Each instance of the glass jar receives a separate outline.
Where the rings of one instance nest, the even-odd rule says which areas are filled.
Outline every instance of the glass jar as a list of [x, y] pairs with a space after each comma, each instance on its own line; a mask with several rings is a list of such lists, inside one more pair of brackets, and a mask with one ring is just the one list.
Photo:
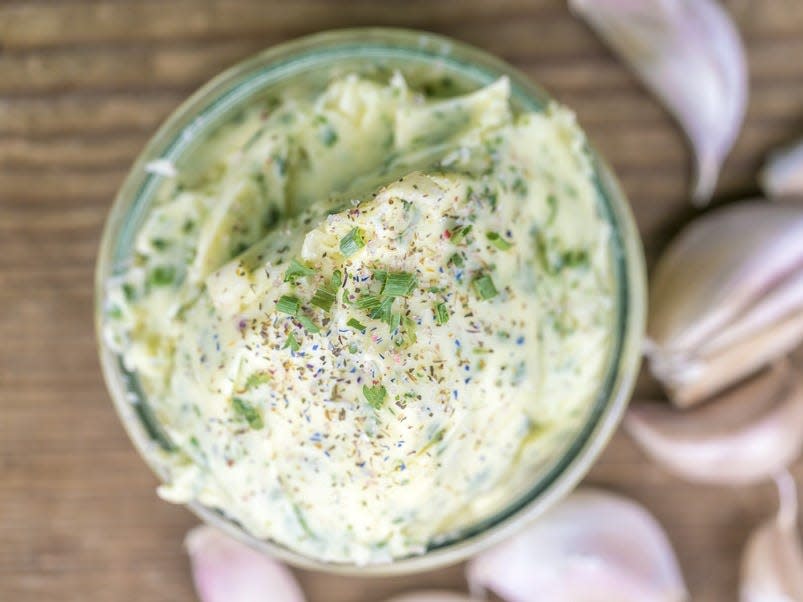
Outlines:
[[[390, 29], [372, 28], [337, 31], [310, 36], [271, 48], [225, 71], [196, 92], [167, 119], [134, 163], [113, 204], [102, 237], [95, 279], [95, 315], [102, 370], [114, 404], [127, 432], [142, 456], [158, 475], [165, 477], [155, 450], [166, 443], [133, 374], [129, 373], [103, 339], [105, 288], [109, 278], [121, 270], [132, 251], [135, 238], [164, 176], [146, 171], [146, 165], [159, 158], [180, 166], [215, 128], [248, 103], [288, 86], [315, 85], [340, 72], [372, 73], [397, 70], [413, 81], [448, 78], [460, 90], [476, 89], [506, 75], [511, 81], [511, 103], [515, 112], [542, 111], [551, 98], [511, 66], [479, 50], [431, 33]], [[646, 306], [644, 265], [640, 242], [629, 207], [609, 169], [592, 149], [600, 212], [610, 224], [616, 302], [613, 342], [606, 374], [599, 384], [598, 394], [581, 427], [539, 474], [533, 474], [531, 486], [501, 511], [441, 542], [433, 543], [425, 553], [384, 564], [363, 566], [326, 563], [307, 557], [272, 542], [256, 539], [219, 511], [194, 502], [188, 506], [200, 518], [252, 546], [296, 566], [345, 574], [388, 575], [428, 570], [465, 559], [481, 549], [512, 534], [571, 491], [584, 476], [617, 427], [630, 396], [639, 367]]]

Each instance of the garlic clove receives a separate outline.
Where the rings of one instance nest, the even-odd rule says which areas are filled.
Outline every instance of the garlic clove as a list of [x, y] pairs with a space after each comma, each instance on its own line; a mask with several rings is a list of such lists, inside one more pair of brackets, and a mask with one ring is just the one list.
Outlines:
[[438, 590], [425, 590], [399, 595], [385, 601], [388, 602], [472, 602], [474, 599], [464, 594], [453, 592]]
[[756, 376], [746, 383], [700, 406], [681, 412], [664, 403], [639, 403], [631, 405], [624, 420], [624, 427], [649, 457], [668, 470], [691, 481], [728, 485], [743, 485], [757, 482], [770, 477], [786, 467], [799, 456], [803, 447], [803, 381], [787, 361], [783, 361]]
[[780, 502], [778, 515], [760, 526], [749, 538], [743, 554], [741, 570], [740, 598], [741, 602], [794, 602], [803, 600], [803, 548], [797, 526], [797, 495], [795, 482], [789, 473], [784, 473], [776, 479], [778, 485]]
[[803, 196], [803, 140], [790, 146], [776, 151], [770, 155], [759, 177], [762, 189], [767, 196], [771, 198]]
[[297, 582], [288, 568], [265, 555], [233, 539], [216, 529], [206, 526], [200, 526], [190, 530], [184, 542], [190, 556], [194, 583], [201, 602], [265, 602], [270, 599], [285, 602], [304, 602], [305, 598]]
[[546, 513], [518, 535], [477, 556], [468, 563], [467, 576], [472, 593], [478, 596], [486, 589], [510, 602], [536, 600], [570, 600], [574, 602], [663, 602], [687, 600], [686, 589], [672, 548], [661, 526], [643, 507], [627, 498], [595, 489], [587, 488], [578, 490]]
[[[802, 324], [796, 318], [803, 306], [803, 206], [746, 201], [711, 212], [692, 222], [673, 240], [656, 265], [651, 284], [647, 353], [653, 373], [664, 383], [676, 405], [689, 405], [754, 371], [768, 360], [786, 353], [800, 341]], [[777, 328], [785, 321], [788, 328]], [[721, 352], [725, 359], [717, 361]], [[718, 371], [715, 379], [710, 373]]]
[[695, 154], [696, 168], [692, 197], [695, 204], [705, 205], [712, 196], [721, 166], [739, 133], [746, 109], [748, 92], [745, 51], [737, 29], [727, 12], [714, 0], [570, 0], [570, 6], [636, 73], [650, 90], [663, 101], [688, 136]]

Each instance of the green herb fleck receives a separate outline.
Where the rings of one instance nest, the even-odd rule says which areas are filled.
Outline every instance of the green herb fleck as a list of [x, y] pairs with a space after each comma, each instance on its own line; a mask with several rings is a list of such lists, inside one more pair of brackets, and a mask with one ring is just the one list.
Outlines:
[[451, 242], [456, 245], [460, 244], [467, 236], [471, 231], [473, 227], [472, 224], [468, 224], [468, 225], [456, 228], [451, 231]]
[[299, 323], [309, 332], [314, 334], [320, 332], [320, 328], [308, 317], [304, 315], [299, 315], [295, 317]]
[[413, 274], [402, 272], [391, 272], [387, 274], [382, 293], [382, 294], [388, 297], [405, 297], [409, 295], [415, 287], [417, 283], [415, 276]]
[[547, 219], [547, 225], [551, 225], [554, 221], [556, 217], [557, 211], [557, 197], [553, 194], [549, 194], [546, 199], [548, 205], [549, 211]]
[[363, 393], [368, 403], [375, 409], [379, 409], [383, 404], [387, 394], [386, 388], [382, 385], [369, 387], [365, 385], [363, 387]]
[[160, 251], [164, 250], [168, 247], [170, 243], [166, 240], [161, 238], [154, 238], [151, 242], [153, 248]]
[[245, 383], [245, 388], [246, 390], [269, 383], [271, 378], [269, 373], [265, 372], [255, 372], [248, 377]]
[[358, 309], [372, 311], [379, 307], [381, 305], [382, 299], [377, 295], [364, 295], [359, 298], [355, 303], [355, 304]]
[[373, 276], [376, 280], [384, 283], [387, 277], [387, 271], [385, 270], [374, 270], [373, 272]]
[[517, 177], [514, 181], [512, 185], [512, 191], [518, 195], [519, 197], [523, 197], [527, 195], [528, 189], [527, 185], [521, 177]]
[[294, 258], [291, 261], [289, 266], [284, 275], [284, 282], [295, 282], [298, 278], [313, 275], [315, 270]]
[[122, 286], [122, 291], [125, 298], [129, 302], [134, 300], [136, 296], [136, 289], [132, 284], [128, 283], [124, 283]]
[[294, 316], [298, 314], [300, 307], [300, 300], [296, 297], [287, 295], [283, 295], [278, 301], [276, 307], [277, 311]]
[[293, 333], [291, 332], [288, 336], [285, 344], [282, 348], [286, 348], [290, 347], [291, 351], [295, 352], [299, 350], [300, 346]]
[[154, 286], [165, 286], [173, 283], [175, 276], [175, 268], [172, 266], [157, 266], [150, 272], [149, 279], [149, 283]]
[[327, 147], [333, 146], [338, 140], [338, 135], [336, 131], [330, 125], [326, 125], [321, 129], [320, 134], [320, 139], [323, 145]]
[[359, 250], [365, 246], [365, 242], [363, 238], [363, 233], [359, 228], [355, 227], [339, 241], [341, 253], [345, 256], [349, 257], [355, 254]]
[[262, 429], [264, 425], [262, 417], [258, 411], [248, 402], [238, 397], [234, 397], [232, 400], [232, 404], [234, 411], [246, 420], [251, 428], [257, 430]]
[[458, 268], [462, 268], [464, 265], [464, 259], [460, 253], [455, 253], [449, 258], [448, 263]]
[[366, 326], [354, 318], [350, 318], [347, 322], [348, 326], [363, 333], [365, 332]]
[[326, 287], [318, 287], [311, 300], [311, 304], [321, 309], [326, 312], [329, 312], [336, 299], [336, 294], [330, 289]]
[[335, 270], [332, 275], [331, 280], [331, 285], [332, 289], [337, 289], [341, 287], [342, 281], [342, 274], [339, 270]]
[[499, 295], [491, 277], [485, 273], [473, 278], [472, 285], [479, 298], [483, 300], [487, 300]]
[[486, 235], [487, 238], [490, 243], [500, 250], [507, 250], [511, 248], [513, 244], [504, 239], [501, 235], [496, 232], [487, 232]]
[[394, 297], [386, 297], [381, 302], [370, 314], [370, 317], [381, 321], [390, 324], [391, 320], [392, 308]]
[[436, 324], [441, 325], [446, 324], [449, 319], [449, 312], [447, 307], [445, 303], [439, 303], [435, 305], [434, 311]]

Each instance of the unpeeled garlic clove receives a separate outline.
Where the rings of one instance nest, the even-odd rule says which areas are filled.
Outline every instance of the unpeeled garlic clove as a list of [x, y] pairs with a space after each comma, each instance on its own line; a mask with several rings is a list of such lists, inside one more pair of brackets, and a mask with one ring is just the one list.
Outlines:
[[762, 525], [749, 536], [742, 559], [740, 593], [740, 602], [794, 602], [803, 600], [803, 548], [797, 526], [797, 495], [795, 482], [787, 472], [777, 478], [780, 502], [778, 515]]
[[727, 12], [714, 0], [570, 0], [570, 5], [638, 75], [649, 89], [662, 100], [684, 130], [690, 141], [696, 157], [695, 181], [692, 196], [696, 204], [706, 204], [713, 193], [721, 166], [740, 130], [747, 104], [747, 70], [744, 48], [737, 29]]
[[795, 197], [803, 197], [803, 140], [779, 150], [771, 154], [760, 175], [760, 183], [765, 194], [770, 198]]
[[624, 420], [625, 429], [651, 458], [671, 472], [692, 481], [728, 485], [745, 485], [769, 478], [785, 468], [799, 456], [803, 447], [803, 382], [800, 375], [785, 361], [756, 376], [746, 383], [697, 407], [681, 412], [664, 403], [638, 403], [631, 405]]
[[682, 407], [694, 404], [747, 376], [774, 359], [787, 353], [803, 340], [803, 206], [746, 201], [713, 211], [692, 222], [673, 240], [656, 265], [651, 283], [647, 354], [652, 372], [664, 385], [673, 403]]
[[472, 602], [473, 599], [464, 594], [440, 590], [424, 590], [400, 595], [387, 600], [385, 602]]
[[687, 599], [686, 589], [672, 548], [661, 526], [643, 507], [624, 497], [599, 490], [587, 488], [578, 490], [538, 519], [519, 534], [472, 559], [467, 566], [467, 576], [471, 590], [475, 595], [489, 589], [509, 602], [536, 600], [614, 600], [618, 602], [675, 602]]
[[190, 530], [184, 542], [190, 556], [194, 583], [201, 602], [264, 602], [268, 600], [280, 600], [284, 602], [304, 602], [304, 595], [289, 569], [276, 561], [211, 527], [200, 526]]

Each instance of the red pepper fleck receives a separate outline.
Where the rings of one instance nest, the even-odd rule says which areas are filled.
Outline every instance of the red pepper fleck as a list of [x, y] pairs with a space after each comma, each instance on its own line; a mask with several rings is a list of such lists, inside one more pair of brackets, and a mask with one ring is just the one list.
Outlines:
[[447, 240], [451, 238], [452, 234], [450, 230], [446, 229], [442, 234], [443, 238], [447, 239]]

